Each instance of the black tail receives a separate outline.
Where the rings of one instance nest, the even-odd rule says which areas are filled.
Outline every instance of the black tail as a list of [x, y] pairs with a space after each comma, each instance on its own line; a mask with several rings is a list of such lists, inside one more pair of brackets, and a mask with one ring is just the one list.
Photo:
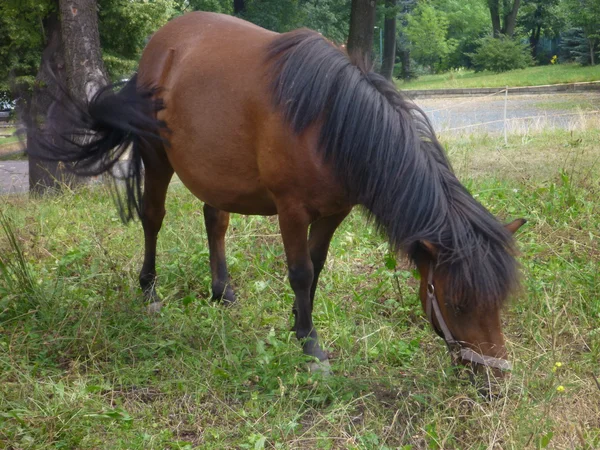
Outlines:
[[[62, 88], [63, 94], [60, 99], [54, 98], [43, 127], [28, 122], [28, 152], [41, 159], [71, 163], [67, 166], [76, 174], [82, 176], [95, 176], [108, 172], [115, 178], [124, 182], [126, 192], [124, 201], [117, 187], [117, 183], [112, 183], [116, 193], [115, 198], [121, 218], [125, 222], [141, 215], [142, 183], [142, 155], [151, 158], [157, 145], [167, 145], [167, 141], [159, 135], [160, 130], [166, 128], [164, 123], [156, 119], [156, 113], [163, 108], [162, 102], [156, 98], [157, 88], [141, 88], [137, 86], [137, 74], [127, 82], [103, 87], [89, 102], [85, 103], [73, 98]], [[132, 156], [127, 164], [117, 164], [129, 149]], [[121, 89], [115, 90], [121, 84]], [[32, 138], [36, 142], [29, 142]]]

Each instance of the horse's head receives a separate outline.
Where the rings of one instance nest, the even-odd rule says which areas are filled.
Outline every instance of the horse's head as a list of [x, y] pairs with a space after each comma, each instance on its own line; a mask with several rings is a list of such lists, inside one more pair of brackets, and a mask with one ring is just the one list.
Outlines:
[[[489, 367], [498, 378], [504, 376], [505, 371], [511, 369], [511, 365], [507, 358], [507, 353], [501, 323], [500, 313], [502, 302], [472, 302], [465, 304], [461, 298], [455, 298], [448, 287], [452, 281], [443, 263], [437, 264], [437, 250], [425, 241], [416, 259], [418, 269], [421, 275], [420, 294], [422, 305], [432, 326], [438, 335], [445, 340], [451, 352], [454, 362], [465, 365], [470, 365], [475, 373], [485, 367]], [[527, 221], [518, 219], [504, 226], [513, 234]]]

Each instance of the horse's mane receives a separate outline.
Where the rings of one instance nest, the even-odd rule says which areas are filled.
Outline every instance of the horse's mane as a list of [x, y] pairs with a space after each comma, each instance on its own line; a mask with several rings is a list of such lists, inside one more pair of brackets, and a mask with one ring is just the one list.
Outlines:
[[447, 277], [448, 300], [458, 306], [500, 306], [517, 283], [517, 267], [512, 236], [459, 182], [424, 112], [414, 104], [404, 99], [392, 83], [372, 71], [363, 63], [350, 59], [345, 52], [310, 30], [299, 30], [281, 35], [269, 45], [267, 61], [271, 77], [273, 100], [298, 135], [318, 121], [322, 124], [320, 136], [320, 150], [325, 160], [331, 164], [353, 201], [365, 207], [380, 229], [386, 233], [394, 249], [404, 251], [415, 263], [424, 250], [422, 242], [430, 242], [437, 250], [437, 270], [443, 271]]

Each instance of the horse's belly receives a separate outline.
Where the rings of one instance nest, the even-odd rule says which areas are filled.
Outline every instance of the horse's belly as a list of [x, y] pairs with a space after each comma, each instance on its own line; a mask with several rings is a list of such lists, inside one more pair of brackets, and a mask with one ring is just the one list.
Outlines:
[[171, 163], [182, 183], [199, 199], [215, 208], [229, 212], [250, 215], [274, 215], [278, 213], [272, 197], [268, 190], [261, 184], [257, 173], [248, 173], [248, 168], [243, 173], [234, 166], [224, 167], [225, 161], [217, 162], [193, 158], [172, 158]]

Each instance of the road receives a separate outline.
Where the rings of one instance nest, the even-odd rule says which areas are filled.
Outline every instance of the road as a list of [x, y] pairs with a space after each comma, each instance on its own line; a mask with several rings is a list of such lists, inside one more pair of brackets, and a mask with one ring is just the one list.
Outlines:
[[[578, 94], [564, 94], [517, 96], [509, 96], [506, 100], [506, 123], [504, 119], [505, 99], [502, 95], [483, 97], [468, 97], [425, 99], [417, 99], [416, 103], [424, 109], [438, 133], [468, 133], [477, 131], [498, 132], [503, 130], [505, 122], [508, 130], [522, 132], [533, 129], [549, 128], [575, 128], [586, 118], [598, 113], [600, 109], [600, 91]], [[10, 194], [28, 192], [28, 170], [26, 161], [0, 161], [0, 194]]]

